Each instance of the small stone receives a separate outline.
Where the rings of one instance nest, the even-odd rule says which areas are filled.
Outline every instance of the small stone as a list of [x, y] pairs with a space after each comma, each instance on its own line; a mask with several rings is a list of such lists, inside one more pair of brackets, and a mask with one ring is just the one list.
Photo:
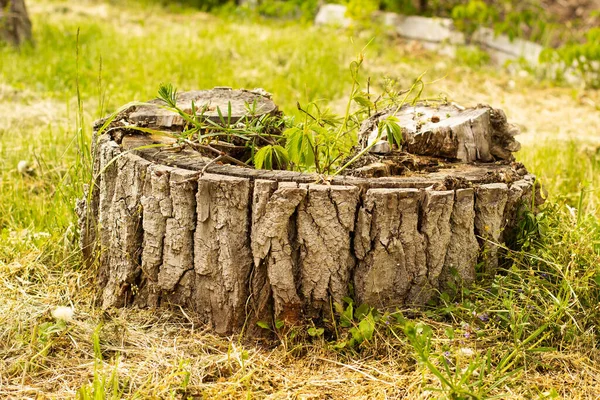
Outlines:
[[435, 115], [431, 117], [431, 122], [436, 123], [440, 122], [440, 117], [436, 115]]
[[474, 355], [475, 353], [473, 349], [469, 348], [461, 348], [460, 347], [459, 352], [462, 356], [470, 357]]
[[384, 154], [388, 154], [391, 152], [391, 148], [389, 142], [385, 140], [380, 140], [369, 150], [371, 153]]
[[33, 169], [29, 166], [29, 162], [25, 160], [20, 160], [17, 166], [17, 170], [20, 174], [25, 175], [31, 174], [33, 171]]

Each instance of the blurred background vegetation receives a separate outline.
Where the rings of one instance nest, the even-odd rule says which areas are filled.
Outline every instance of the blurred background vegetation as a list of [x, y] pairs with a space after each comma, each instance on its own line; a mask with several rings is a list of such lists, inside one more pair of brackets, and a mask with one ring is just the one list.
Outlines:
[[[409, 1], [347, 1], [352, 16], [367, 22], [347, 29], [312, 26], [317, 1], [264, 1], [240, 5], [228, 2], [141, 0], [26, 0], [32, 19], [34, 45], [0, 46], [0, 377], [0, 398], [147, 398], [181, 398], [190, 393], [205, 398], [307, 397], [316, 394], [333, 398], [517, 398], [597, 398], [599, 381], [600, 305], [600, 91], [594, 88], [594, 60], [600, 59], [594, 1], [530, 2], [505, 1], [427, 2], [427, 8]], [[542, 212], [522, 223], [522, 251], [510, 252], [500, 274], [442, 298], [434, 308], [408, 311], [410, 322], [390, 314], [369, 325], [369, 339], [342, 349], [341, 344], [350, 333], [346, 327], [340, 328], [339, 339], [310, 328], [278, 333], [278, 340], [270, 349], [242, 342], [240, 338], [215, 338], [179, 311], [127, 309], [105, 312], [94, 305], [95, 274], [81, 264], [74, 206], [90, 176], [89, 146], [93, 121], [131, 101], [153, 99], [161, 82], [170, 82], [182, 90], [225, 86], [267, 89], [288, 116], [298, 115], [297, 102], [319, 101], [334, 112], [343, 111], [352, 82], [348, 66], [362, 50], [365, 58], [359, 81], [377, 91], [389, 80], [406, 89], [426, 70], [424, 97], [442, 96], [468, 106], [484, 102], [505, 110], [509, 120], [521, 126], [523, 149], [516, 155], [550, 192]], [[547, 54], [582, 69], [591, 85], [574, 85], [548, 78], [517, 62], [508, 69], [488, 64], [479, 53], [460, 51], [454, 59], [397, 36], [368, 21], [373, 10], [452, 17], [461, 30], [486, 24], [500, 32], [544, 42], [553, 50]], [[59, 304], [75, 307], [75, 321], [59, 325], [48, 312]], [[374, 321], [350, 312], [350, 329]]]

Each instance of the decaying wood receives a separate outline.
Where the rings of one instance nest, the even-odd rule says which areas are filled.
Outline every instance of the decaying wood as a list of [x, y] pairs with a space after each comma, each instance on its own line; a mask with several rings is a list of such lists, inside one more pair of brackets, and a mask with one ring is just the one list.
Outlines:
[[412, 301], [413, 286], [423, 279], [427, 274], [423, 235], [418, 231], [420, 190], [416, 189], [371, 189], [366, 192], [363, 206], [359, 212], [356, 226], [355, 255], [359, 260], [354, 279], [357, 298], [360, 303], [366, 303], [375, 307], [385, 308], [393, 304], [398, 305], [408, 303]]
[[508, 197], [508, 186], [503, 183], [494, 183], [482, 185], [476, 190], [476, 197], [475, 208], [476, 212], [475, 223], [476, 232], [482, 241], [482, 252], [481, 256], [484, 262], [485, 270], [488, 273], [493, 274], [497, 268], [498, 264], [498, 245], [504, 220], [504, 212]]
[[190, 221], [191, 225], [196, 225], [194, 240], [194, 261], [195, 285], [192, 289], [195, 308], [206, 321], [214, 326], [218, 332], [228, 332], [240, 329], [244, 322], [246, 301], [248, 296], [248, 279], [252, 265], [252, 260], [249, 245], [250, 232], [251, 182], [247, 179], [206, 174], [199, 178], [197, 195], [197, 220]]
[[[446, 283], [454, 281], [453, 274], [456, 274], [459, 279], [465, 282], [473, 282], [475, 278], [475, 267], [477, 263], [477, 257], [480, 251], [474, 228], [475, 214], [475, 204], [474, 189], [470, 188], [456, 190], [454, 196], [454, 201], [450, 219], [450, 227], [451, 237], [448, 246], [441, 275], [441, 281]], [[446, 287], [443, 283], [442, 288]]]
[[31, 22], [29, 18], [24, 0], [0, 0], [0, 41], [4, 41], [12, 45], [17, 46], [27, 41], [31, 41], [32, 37], [32, 31]]
[[306, 317], [317, 318], [330, 315], [331, 301], [342, 304], [342, 297], [347, 296], [352, 271], [355, 265], [355, 259], [351, 248], [357, 208], [359, 204], [359, 188], [346, 186], [306, 185], [308, 192], [298, 210], [297, 225], [299, 251], [298, 258], [300, 269], [300, 280], [301, 294], [305, 304], [304, 312]]
[[[258, 118], [263, 115], [276, 114], [279, 110], [270, 98], [270, 94], [262, 89], [256, 89], [252, 91], [244, 90], [233, 90], [228, 87], [219, 87], [211, 90], [182, 92], [178, 94], [177, 104], [183, 111], [192, 114], [192, 101], [198, 114], [215, 123], [222, 123], [221, 118], [233, 125], [248, 114]], [[182, 117], [159, 106], [164, 103], [160, 100], [152, 100], [148, 105], [136, 106], [132, 112], [126, 114], [128, 123], [138, 126], [150, 126], [155, 128], [182, 129], [186, 122]]]
[[463, 162], [503, 160], [514, 160], [512, 153], [518, 151], [520, 147], [514, 138], [518, 131], [516, 127], [507, 123], [505, 114], [501, 111], [483, 105], [476, 108], [464, 109], [451, 104], [443, 104], [431, 106], [420, 103], [414, 106], [405, 105], [399, 109], [391, 108], [383, 111], [366, 120], [359, 135], [362, 148], [370, 147], [370, 153], [385, 155], [392, 153], [392, 148], [388, 145], [386, 132], [379, 132], [379, 123], [391, 116], [395, 116], [399, 121], [403, 136], [402, 149], [410, 154], [430, 156], [459, 160]]
[[[294, 237], [296, 233], [295, 220], [296, 209], [307, 193], [306, 188], [299, 188], [297, 183], [286, 182], [257, 181], [255, 185], [253, 212], [251, 245], [256, 273], [266, 274], [269, 283], [274, 305], [274, 318], [297, 323], [301, 318], [301, 300], [297, 292], [298, 266], [297, 250]], [[258, 290], [254, 290], [255, 296], [259, 296]]]
[[[89, 261], [99, 263], [99, 299], [104, 307], [131, 305], [150, 307], [170, 305], [184, 307], [219, 333], [256, 332], [258, 322], [296, 324], [310, 318], [317, 322], [331, 317], [332, 307], [354, 291], [355, 301], [384, 309], [425, 304], [458, 281], [473, 282], [479, 261], [490, 274], [498, 267], [499, 247], [514, 240], [520, 215], [538, 204], [539, 187], [520, 163], [448, 163], [432, 171], [413, 171], [402, 176], [367, 177], [337, 176], [325, 182], [316, 175], [284, 171], [267, 171], [215, 163], [188, 147], [173, 147], [173, 140], [130, 132], [124, 122], [131, 123], [131, 115], [124, 115], [108, 133], [101, 134], [94, 148], [96, 180], [87, 196], [78, 203], [82, 244]], [[488, 108], [471, 109], [469, 129], [446, 123], [447, 130], [430, 131], [431, 147], [447, 155], [462, 151], [465, 157], [495, 159], [494, 133], [479, 132], [489, 145], [457, 146], [434, 136], [450, 132], [453, 138], [475, 138], [479, 124], [495, 124], [497, 130], [509, 131], [502, 113]], [[424, 136], [416, 135], [409, 146], [425, 149]], [[153, 122], [166, 125], [165, 119]]]

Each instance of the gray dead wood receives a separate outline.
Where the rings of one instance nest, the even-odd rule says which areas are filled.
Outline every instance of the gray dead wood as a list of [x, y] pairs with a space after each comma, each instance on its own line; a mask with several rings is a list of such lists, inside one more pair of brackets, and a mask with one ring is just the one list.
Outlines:
[[[482, 262], [486, 271], [495, 272], [505, 243], [514, 241], [521, 215], [539, 204], [539, 186], [519, 163], [449, 163], [432, 171], [413, 171], [405, 175], [376, 178], [338, 176], [325, 183], [316, 175], [285, 171], [269, 171], [217, 164], [190, 148], [173, 148], [174, 141], [163, 136], [142, 135], [127, 129], [132, 115], [125, 113], [104, 133], [99, 135], [93, 150], [95, 180], [78, 204], [82, 247], [89, 263], [98, 263], [98, 290], [101, 306], [182, 307], [219, 333], [259, 333], [259, 321], [272, 326], [282, 320], [289, 326], [311, 319], [318, 324], [331, 317], [332, 307], [354, 291], [357, 304], [364, 303], [383, 309], [427, 304], [441, 291], [475, 279], [477, 262]], [[486, 107], [472, 110], [471, 132], [482, 120], [507, 131], [504, 114]], [[494, 157], [492, 131], [489, 136], [489, 154]], [[486, 154], [478, 147], [473, 154]], [[413, 142], [418, 149], [420, 137]]]
[[18, 46], [27, 41], [32, 41], [32, 30], [31, 23], [24, 0], [0, 0], [0, 40], [8, 43], [14, 46]]
[[388, 145], [387, 132], [379, 132], [380, 122], [392, 116], [397, 118], [402, 129], [402, 150], [411, 154], [438, 157], [468, 162], [478, 161], [487, 162], [497, 159], [502, 160], [514, 160], [512, 153], [518, 151], [521, 145], [513, 138], [518, 132], [516, 127], [507, 123], [505, 113], [487, 106], [481, 105], [476, 108], [464, 109], [453, 104], [425, 105], [420, 103], [414, 106], [406, 105], [399, 109], [391, 108], [374, 115], [364, 123], [359, 134], [361, 147], [372, 146], [369, 152], [382, 155], [392, 153], [392, 148]]

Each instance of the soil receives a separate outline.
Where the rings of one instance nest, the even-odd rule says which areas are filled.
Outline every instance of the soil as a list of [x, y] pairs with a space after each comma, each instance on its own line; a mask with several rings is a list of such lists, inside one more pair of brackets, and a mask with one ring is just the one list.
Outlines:
[[573, 24], [574, 21], [579, 19], [583, 25], [588, 26], [598, 20], [598, 16], [594, 17], [592, 13], [600, 11], [600, 0], [542, 0], [541, 2], [545, 10], [557, 19], [557, 21], [569, 25]]

